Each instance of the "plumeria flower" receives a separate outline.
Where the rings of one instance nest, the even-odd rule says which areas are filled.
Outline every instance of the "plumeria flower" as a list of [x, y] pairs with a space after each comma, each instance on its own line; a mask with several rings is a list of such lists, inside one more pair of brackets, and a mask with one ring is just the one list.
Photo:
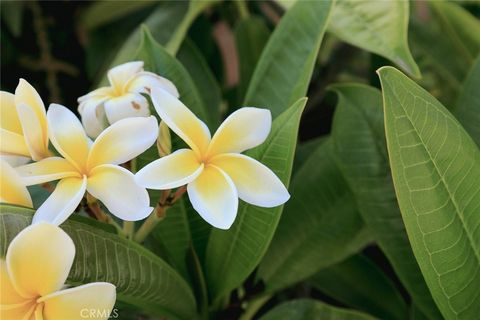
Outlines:
[[242, 108], [231, 114], [218, 129], [212, 139], [206, 125], [193, 114], [189, 109], [173, 96], [161, 89], [153, 89], [151, 97], [156, 110], [164, 122], [181, 138], [186, 142], [191, 149], [180, 149], [147, 165], [137, 173], [136, 177], [139, 184], [147, 188], [156, 189], [171, 189], [187, 184], [188, 196], [195, 210], [209, 223], [217, 228], [228, 229], [236, 217], [239, 198], [251, 204], [264, 207], [275, 207], [289, 200], [289, 194], [284, 185], [269, 168], [257, 161], [240, 153], [263, 143], [271, 130], [271, 115], [268, 109]]
[[178, 91], [172, 82], [151, 72], [143, 71], [143, 61], [133, 61], [115, 67], [108, 71], [108, 77], [110, 86], [97, 89], [83, 96], [78, 99], [79, 105], [78, 110], [81, 116], [83, 124], [88, 135], [92, 137], [98, 136], [107, 126], [125, 118], [131, 117], [150, 116], [149, 101], [141, 94], [149, 94], [152, 87], [160, 87], [178, 97]]
[[46, 201], [38, 209], [33, 219], [33, 223], [45, 221], [59, 225], [74, 211], [87, 191], [105, 205], [111, 213], [124, 220], [131, 221], [143, 219], [154, 209], [149, 206], [149, 197], [146, 190], [136, 184], [133, 173], [118, 165], [124, 163], [136, 157], [155, 143], [158, 132], [157, 120], [153, 116], [146, 118], [142, 117], [130, 118], [119, 121], [102, 132], [93, 143], [88, 139], [80, 122], [71, 111], [61, 105], [53, 104], [49, 108], [47, 114], [50, 130], [50, 139], [55, 148], [63, 157], [50, 157], [35, 163], [25, 165], [16, 168], [25, 185], [32, 185], [60, 179], [54, 191]]
[[36, 161], [50, 156], [48, 145], [48, 127], [45, 108], [43, 103], [37, 91], [24, 79], [20, 79], [14, 95], [4, 91], [0, 91], [0, 112], [0, 155], [20, 156], [26, 159], [31, 158]]
[[94, 319], [107, 319], [114, 305], [116, 297], [116, 289], [114, 285], [104, 282], [96, 282], [72, 288], [65, 289], [64, 285], [73, 263], [75, 254], [75, 247], [71, 238], [61, 229], [53, 224], [41, 223], [24, 228], [12, 241], [8, 248], [5, 260], [0, 260], [0, 279], [1, 284], [0, 311], [0, 319], [29, 319], [42, 320], [81, 319], [82, 309], [99, 310], [103, 317]]
[[0, 202], [24, 206], [29, 207], [33, 207], [32, 200], [28, 191], [26, 187], [21, 182], [20, 178], [17, 173], [10, 165], [10, 164], [3, 160], [0, 160]]

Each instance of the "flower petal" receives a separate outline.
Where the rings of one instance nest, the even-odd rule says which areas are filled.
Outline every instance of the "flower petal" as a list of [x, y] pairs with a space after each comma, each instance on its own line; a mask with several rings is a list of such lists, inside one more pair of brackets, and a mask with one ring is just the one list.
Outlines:
[[208, 156], [224, 153], [239, 153], [259, 145], [264, 142], [270, 132], [272, 120], [270, 111], [267, 109], [262, 109], [250, 107], [244, 107], [232, 113], [220, 126], [214, 135], [208, 151]]
[[179, 100], [163, 89], [162, 88], [154, 87], [151, 94], [152, 101], [157, 112], [161, 118], [169, 127], [173, 131], [181, 138], [199, 155], [205, 153], [210, 142], [210, 133], [207, 126], [199, 119]]
[[258, 161], [242, 154], [221, 154], [211, 159], [212, 164], [222, 169], [233, 181], [238, 191], [239, 198], [251, 204], [263, 207], [274, 207], [284, 203], [291, 197], [284, 185], [274, 173], [267, 167]]
[[[17, 87], [15, 91], [15, 104], [18, 109], [18, 106], [24, 104], [32, 109], [39, 124], [42, 132], [41, 136], [43, 143], [44, 148], [48, 148], [48, 125], [46, 115], [45, 107], [42, 100], [36, 90], [24, 79], [20, 79]], [[24, 123], [22, 115], [19, 114], [19, 118], [23, 128], [24, 135], [27, 136], [24, 131], [31, 129]]]
[[76, 116], [69, 110], [63, 106], [56, 104], [51, 104], [47, 113], [50, 129], [50, 136], [52, 143], [60, 154], [61, 154], [72, 163], [80, 170], [83, 170], [86, 166], [89, 150], [88, 139], [80, 122]]
[[56, 319], [108, 319], [111, 312], [114, 306], [116, 298], [116, 287], [110, 283], [104, 282], [95, 282], [73, 288], [62, 290], [41, 298], [37, 301], [44, 302], [43, 316], [45, 320]]
[[13, 239], [8, 248], [6, 256], [7, 269], [13, 284], [18, 293], [25, 297], [36, 297], [46, 295], [60, 289], [64, 284], [74, 260], [75, 252], [75, 247], [71, 238], [60, 228], [54, 225], [47, 223], [40, 223], [26, 227]]
[[108, 78], [110, 82], [116, 91], [121, 91], [130, 79], [137, 73], [143, 70], [144, 63], [141, 61], [131, 61], [133, 62], [128, 62], [117, 66], [113, 68], [108, 71]]
[[150, 205], [149, 195], [145, 188], [140, 187], [135, 181], [134, 175], [129, 171], [119, 166], [111, 165], [103, 165], [94, 168], [89, 175], [87, 188], [88, 192], [103, 203], [111, 213], [123, 220], [130, 221], [134, 221], [144, 219], [151, 213], [153, 209]]
[[24, 184], [21, 183], [21, 180], [16, 171], [4, 160], [0, 160], [0, 202], [20, 205], [28, 207], [33, 207], [32, 201], [27, 189]]
[[105, 111], [107, 119], [110, 124], [116, 123], [118, 121], [126, 118], [135, 117], [146, 117], [150, 116], [149, 103], [145, 97], [138, 93], [126, 93], [124, 95], [107, 100], [104, 104]]
[[0, 260], [0, 305], [7, 305], [23, 303], [25, 302], [25, 298], [20, 295], [16, 290], [13, 285], [7, 270], [7, 265], [5, 260], [1, 259]]
[[169, 155], [150, 163], [140, 170], [136, 175], [136, 180], [138, 184], [151, 189], [163, 190], [175, 188], [188, 184], [196, 178], [202, 172], [204, 165], [198, 161], [195, 153], [189, 149], [180, 149]]
[[[98, 99], [109, 98], [113, 96], [114, 95], [114, 91], [112, 87], [102, 87], [88, 93], [88, 94], [82, 96], [77, 99], [77, 101], [80, 105], [84, 102], [93, 98], [94, 99]], [[78, 111], [81, 112], [81, 110]]]
[[95, 138], [103, 131], [106, 126], [106, 118], [105, 111], [103, 105], [104, 101], [108, 98], [92, 98], [83, 102], [79, 105], [78, 110], [81, 116], [82, 123], [88, 136]]
[[74, 211], [80, 203], [85, 193], [87, 182], [85, 175], [83, 178], [67, 178], [60, 180], [52, 194], [47, 199], [37, 210], [33, 218], [32, 224], [40, 223], [43, 221], [58, 225], [64, 222]]
[[42, 121], [38, 119], [34, 109], [29, 106], [25, 104], [21, 103], [16, 105], [17, 111], [22, 125], [24, 140], [26, 144], [30, 154], [31, 158], [36, 161], [40, 160], [49, 156], [50, 154], [48, 147], [48, 136], [46, 137], [44, 136], [44, 132], [42, 128]]
[[177, 89], [173, 83], [169, 80], [165, 78], [151, 72], [144, 71], [140, 72], [127, 83], [125, 90], [129, 92], [145, 93], [150, 94], [153, 87], [159, 87], [165, 90], [172, 95], [177, 98], [179, 97], [179, 93]]
[[30, 157], [22, 156], [20, 156], [0, 154], [0, 160], [4, 160], [5, 161], [11, 166], [14, 168], [28, 163], [31, 160]]
[[195, 210], [201, 215], [203, 219], [216, 228], [225, 229], [229, 229], [236, 217], [238, 206], [238, 198], [237, 191], [233, 182], [223, 171], [211, 165], [205, 168], [200, 176], [188, 185], [187, 189], [190, 201]]
[[25, 300], [21, 303], [6, 305], [0, 305], [0, 319], [11, 319], [32, 320], [37, 320], [33, 316], [34, 310], [35, 312], [36, 302], [34, 298], [29, 300]]
[[154, 144], [158, 135], [158, 124], [156, 118], [152, 116], [147, 118], [143, 117], [128, 118], [117, 122], [106, 129], [100, 134], [93, 144], [88, 159], [88, 168], [93, 168], [96, 166], [104, 164], [119, 164], [124, 163], [134, 158], [145, 151]]
[[26, 144], [23, 135], [19, 134], [0, 128], [0, 153], [4, 155], [14, 155], [21, 156], [30, 157], [30, 153], [29, 149]]
[[22, 135], [23, 133], [20, 121], [18, 117], [17, 111], [15, 105], [14, 95], [8, 92], [0, 91], [0, 128]]
[[27, 186], [39, 184], [69, 177], [76, 177], [81, 178], [81, 176], [77, 169], [66, 159], [59, 157], [50, 157], [37, 162], [32, 163], [17, 167], [16, 170], [23, 184], [27, 185]]

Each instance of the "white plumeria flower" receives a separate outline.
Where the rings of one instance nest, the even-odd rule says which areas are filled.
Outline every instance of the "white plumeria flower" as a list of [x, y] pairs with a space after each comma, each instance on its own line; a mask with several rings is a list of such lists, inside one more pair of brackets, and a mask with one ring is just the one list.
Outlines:
[[5, 203], [20, 205], [28, 207], [33, 207], [32, 200], [26, 186], [21, 183], [21, 180], [16, 171], [5, 161], [0, 159], [0, 202]]
[[72, 288], [64, 289], [64, 284], [68, 276], [74, 260], [75, 248], [73, 241], [63, 230], [53, 224], [42, 223], [25, 228], [13, 239], [8, 248], [5, 260], [0, 259], [0, 280], [1, 285], [0, 308], [0, 319], [33, 319], [40, 320], [81, 319], [81, 310], [98, 310], [101, 316], [94, 319], [107, 319], [114, 305], [116, 298], [116, 286], [106, 282], [96, 282]]
[[24, 79], [20, 79], [14, 95], [4, 91], [0, 91], [0, 154], [3, 156], [8, 155], [8, 158], [2, 158], [12, 164], [19, 161], [16, 157], [20, 157], [20, 162], [26, 163], [30, 157], [36, 161], [51, 156], [48, 147], [48, 127], [45, 108], [43, 103], [37, 91]]
[[139, 171], [136, 176], [138, 183], [146, 188], [157, 189], [171, 189], [187, 184], [188, 196], [195, 210], [209, 223], [215, 227], [223, 229], [229, 229], [236, 217], [239, 198], [251, 204], [263, 207], [274, 207], [282, 204], [289, 199], [289, 193], [283, 184], [269, 168], [258, 161], [239, 153], [263, 143], [269, 134], [271, 127], [271, 115], [269, 110], [254, 108], [242, 108], [231, 114], [222, 124], [212, 138], [206, 125], [193, 114], [189, 109], [173, 96], [161, 89], [153, 89], [151, 97], [156, 110], [162, 119], [172, 130], [188, 144], [191, 149], [181, 149], [149, 164]]
[[168, 91], [173, 95], [178, 97], [178, 91], [172, 82], [158, 75], [143, 70], [144, 63], [141, 61], [133, 61], [115, 67], [108, 71], [108, 77], [110, 86], [97, 89], [83, 96], [78, 99], [79, 105], [78, 110], [81, 116], [83, 124], [88, 135], [92, 137], [98, 136], [107, 126], [125, 118], [132, 117], [146, 117], [150, 115], [149, 105], [148, 100], [141, 94], [149, 94], [153, 87], [160, 87]]
[[48, 108], [47, 116], [50, 128], [50, 139], [55, 148], [65, 158], [57, 157], [50, 157], [35, 163], [25, 165], [16, 168], [25, 185], [32, 185], [60, 179], [54, 191], [37, 211], [33, 219], [33, 223], [44, 221], [56, 224], [63, 223], [76, 208], [87, 191], [96, 198], [103, 202], [110, 212], [123, 220], [132, 221], [143, 219], [154, 209], [149, 206], [149, 197], [145, 188], [138, 186], [132, 173], [119, 165], [132, 159], [142, 153], [155, 143], [158, 132], [157, 121], [154, 116], [130, 118], [119, 121], [105, 130], [93, 143], [88, 139], [80, 122], [71, 111], [61, 105], [53, 104]]

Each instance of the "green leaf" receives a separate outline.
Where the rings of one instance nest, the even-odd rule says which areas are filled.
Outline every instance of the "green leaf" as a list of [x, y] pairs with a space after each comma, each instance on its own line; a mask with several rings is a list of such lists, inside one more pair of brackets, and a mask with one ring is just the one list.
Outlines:
[[[83, 284], [98, 281], [105, 281], [114, 284], [117, 288], [117, 300], [133, 305], [146, 311], [174, 318], [191, 319], [196, 315], [195, 299], [189, 286], [175, 271], [160, 258], [136, 243], [114, 234], [106, 231], [91, 223], [86, 223], [89, 219], [76, 216], [71, 218], [61, 226], [71, 237], [76, 247], [76, 256], [67, 281], [72, 284]], [[4, 256], [8, 245], [17, 233], [29, 225], [31, 221], [33, 210], [1, 204], [0, 209], [0, 248], [2, 256]]]
[[408, 310], [405, 302], [393, 283], [383, 272], [379, 267], [374, 264], [371, 260], [361, 255], [355, 255], [345, 260], [338, 264], [322, 270], [312, 277], [309, 282], [312, 286], [323, 293], [348, 306], [363, 310], [382, 319], [396, 319], [403, 320], [408, 318]]
[[270, 108], [274, 118], [293, 103], [306, 94], [318, 52], [329, 18], [332, 5], [332, 1], [299, 1], [286, 13], [274, 31], [261, 55], [246, 94], [244, 105]]
[[378, 71], [383, 88], [386, 136], [394, 185], [405, 225], [415, 256], [428, 286], [441, 312], [446, 319], [475, 319], [480, 313], [480, 298], [478, 287], [480, 280], [480, 219], [478, 212], [480, 200], [480, 150], [454, 117], [436, 100], [428, 93], [396, 69], [389, 67], [383, 67]]
[[356, 311], [334, 307], [312, 299], [300, 299], [294, 300], [279, 305], [260, 318], [260, 320], [341, 320], [373, 320], [375, 318], [363, 313]]
[[[258, 264], [263, 256], [272, 238], [281, 215], [283, 206], [272, 208], [262, 208], [241, 202], [236, 219], [230, 230], [213, 229], [208, 242], [206, 254], [205, 269], [210, 296], [215, 300], [241, 284], [245, 280]], [[246, 154], [261, 162], [271, 169], [287, 187], [290, 179], [294, 154], [297, 141], [297, 133], [301, 115], [306, 103], [306, 98], [302, 98], [294, 104], [273, 121], [272, 129], [268, 138], [261, 146], [251, 150]]]
[[136, 11], [152, 6], [156, 5], [156, 1], [131, 1], [120, 4], [112, 1], [97, 1], [88, 7], [82, 15], [79, 23], [88, 30], [94, 29], [119, 19]]
[[410, 52], [407, 39], [408, 31], [409, 9], [409, 1], [384, 1], [360, 0], [343, 0], [337, 1], [333, 11], [331, 21], [328, 27], [328, 31], [332, 33], [342, 40], [366, 50], [381, 55], [394, 62], [404, 70], [415, 77], [420, 77], [420, 71], [413, 58]]
[[183, 43], [177, 55], [178, 59], [189, 73], [198, 89], [199, 94], [206, 109], [213, 127], [217, 127], [220, 122], [220, 106], [222, 98], [219, 85], [207, 62], [193, 41], [187, 38]]
[[388, 161], [383, 118], [382, 97], [380, 91], [372, 87], [358, 84], [338, 84], [330, 88], [338, 94], [338, 101], [332, 127], [332, 133], [338, 164], [354, 194], [357, 201], [359, 212], [382, 250], [388, 258], [398, 276], [418, 306], [434, 320], [440, 316], [412, 252], [395, 194]]
[[292, 197], [286, 205], [275, 235], [257, 273], [258, 277], [264, 280], [267, 291], [279, 290], [309, 277], [321, 269], [339, 262], [362, 249], [371, 239], [357, 210], [354, 198], [346, 182], [343, 178], [334, 161], [331, 141], [327, 141], [319, 146], [305, 162], [294, 177], [290, 188]]
[[239, 67], [240, 79], [238, 93], [239, 101], [243, 101], [252, 76], [258, 61], [270, 35], [270, 32], [265, 23], [262, 17], [256, 16], [249, 16], [238, 23], [235, 28], [235, 38], [237, 51], [239, 62]]
[[459, 96], [454, 113], [457, 118], [479, 147], [480, 145], [480, 69], [480, 56], [478, 56], [469, 73], [464, 83]]
[[322, 144], [327, 141], [328, 141], [329, 137], [327, 136], [323, 136], [321, 137], [315, 138], [302, 143], [298, 143], [297, 149], [295, 155], [293, 167], [293, 175], [295, 175], [314, 151]]
[[437, 17], [444, 35], [449, 38], [455, 49], [458, 54], [456, 58], [469, 65], [473, 62], [480, 50], [480, 21], [461, 6], [451, 2], [443, 1], [431, 1], [429, 4], [433, 10], [432, 11]]
[[18, 37], [21, 35], [25, 3], [21, 1], [6, 1], [1, 3], [1, 8], [0, 13], [2, 20], [8, 28], [14, 37]]
[[212, 113], [207, 111], [198, 89], [195, 85], [191, 76], [185, 68], [176, 58], [172, 56], [159, 44], [155, 40], [149, 31], [147, 27], [143, 28], [142, 42], [136, 56], [136, 58], [145, 62], [145, 69], [151, 71], [164, 77], [175, 83], [180, 95], [180, 100], [198, 117], [204, 121], [212, 128], [213, 118]]

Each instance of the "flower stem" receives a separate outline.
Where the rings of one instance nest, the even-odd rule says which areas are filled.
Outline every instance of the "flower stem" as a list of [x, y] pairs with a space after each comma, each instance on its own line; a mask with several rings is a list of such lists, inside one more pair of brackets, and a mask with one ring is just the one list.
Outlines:
[[104, 222], [110, 224], [116, 228], [118, 234], [122, 235], [126, 235], [120, 225], [110, 216], [103, 211], [97, 199], [90, 194], [88, 192], [86, 196], [87, 200], [87, 203], [88, 207], [98, 221]]

